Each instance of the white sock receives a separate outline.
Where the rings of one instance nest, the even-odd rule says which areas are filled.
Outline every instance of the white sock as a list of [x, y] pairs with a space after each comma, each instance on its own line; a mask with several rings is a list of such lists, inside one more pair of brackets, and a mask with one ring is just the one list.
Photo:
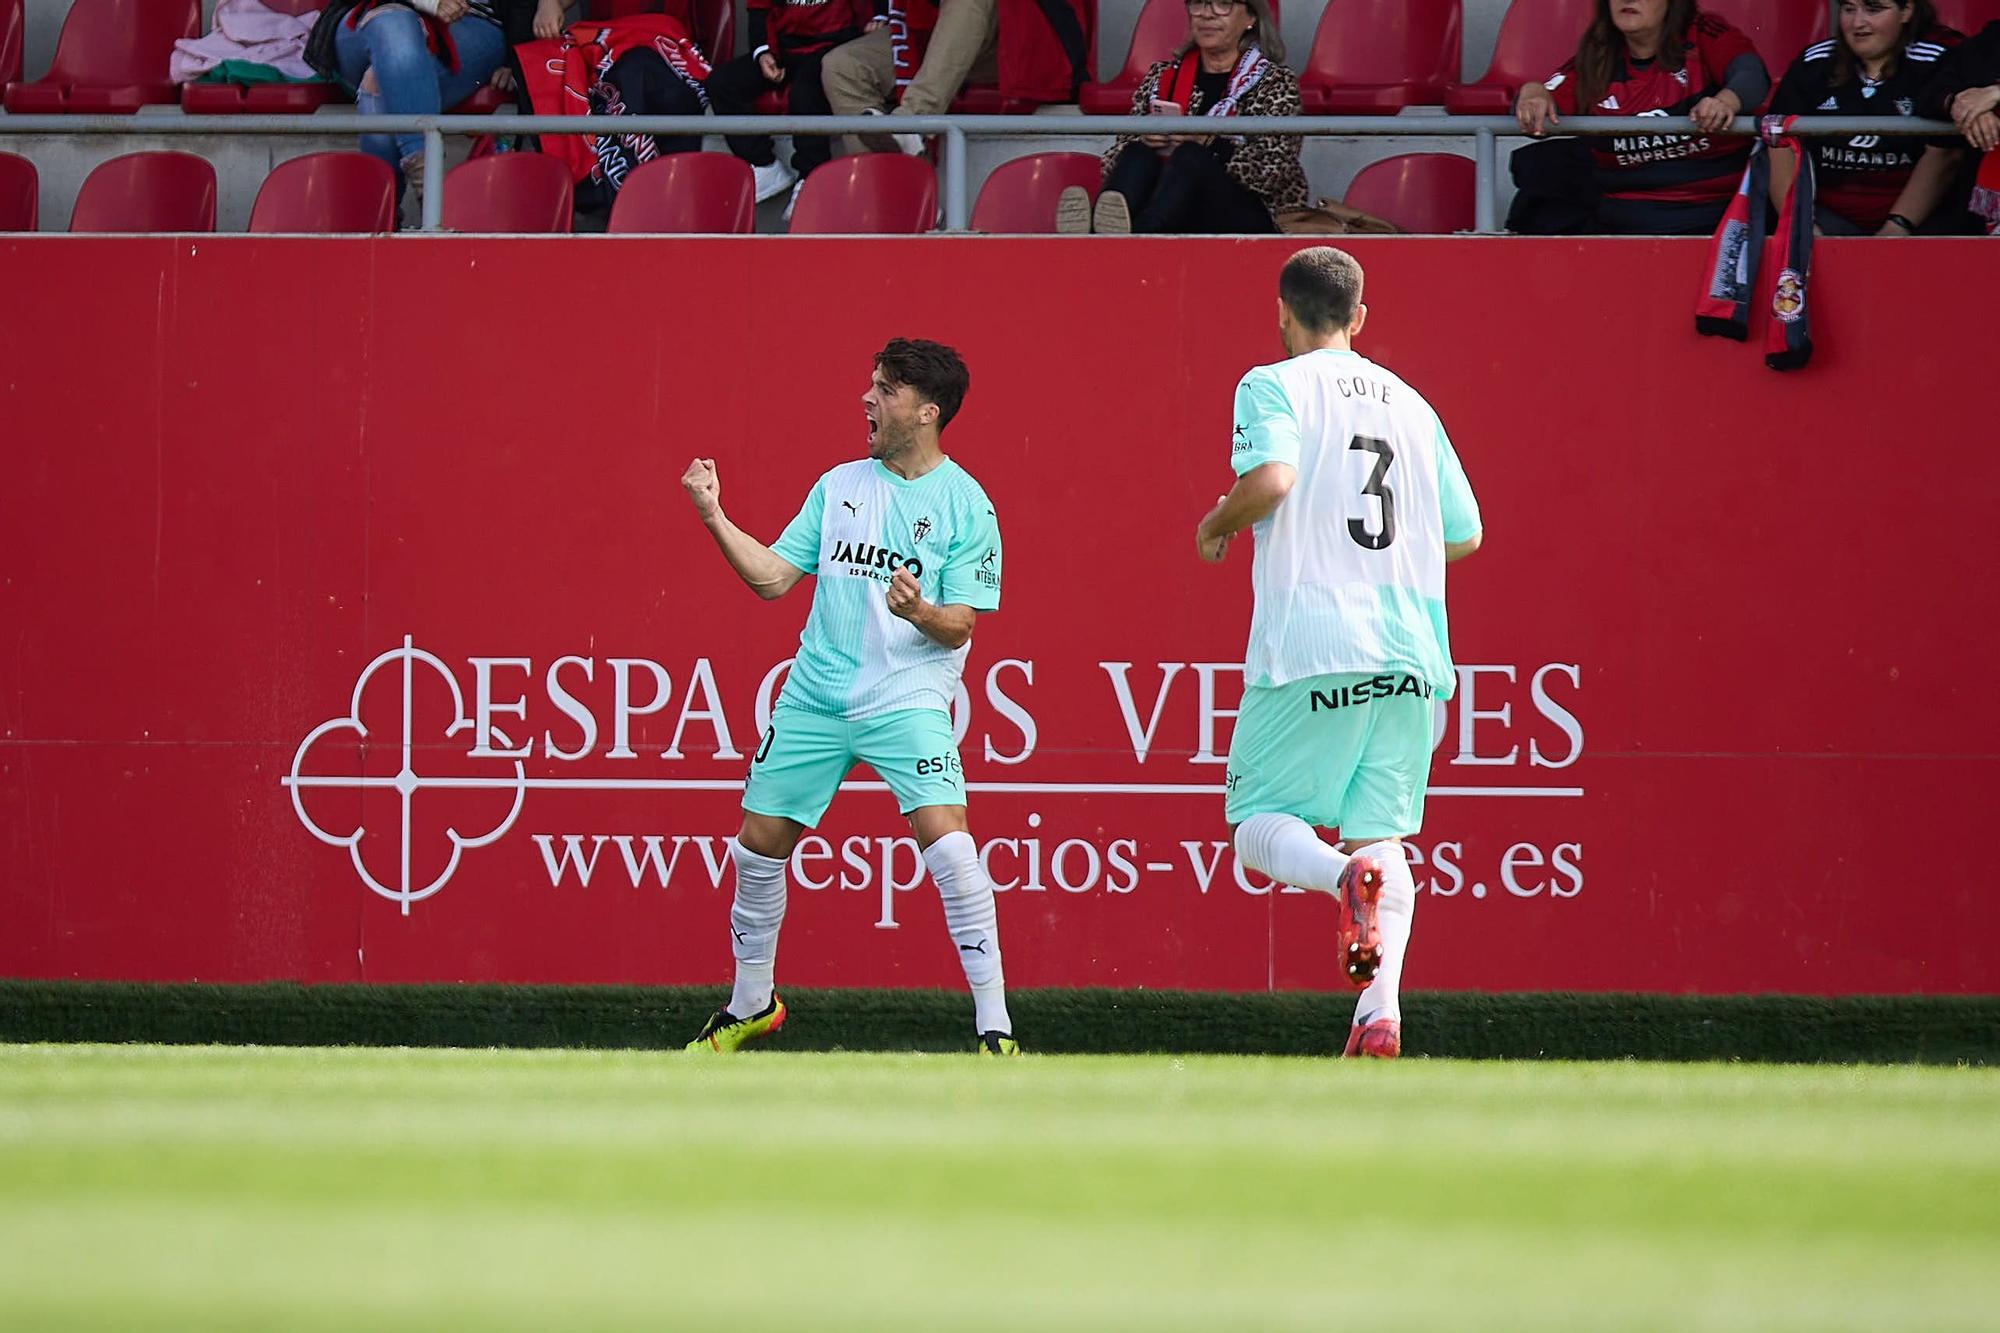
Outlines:
[[1354, 1021], [1361, 1025], [1381, 1017], [1401, 1021], [1399, 990], [1405, 956], [1412, 929], [1416, 890], [1407, 857], [1400, 843], [1383, 842], [1362, 849], [1356, 854], [1374, 862], [1381, 869], [1383, 881], [1378, 902], [1378, 926], [1383, 954], [1376, 975], [1357, 1001]]
[[975, 1002], [975, 1031], [1013, 1032], [1005, 1000], [1003, 971], [993, 888], [980, 863], [974, 840], [967, 832], [953, 831], [931, 844], [922, 855], [938, 886], [946, 921]]
[[738, 877], [730, 915], [733, 954], [736, 961], [735, 980], [727, 1012], [740, 1019], [754, 1016], [770, 1004], [773, 991], [776, 947], [786, 905], [785, 859], [766, 857], [732, 842], [731, 851]]
[[1236, 855], [1246, 865], [1282, 883], [1333, 894], [1337, 892], [1337, 880], [1350, 859], [1320, 838], [1311, 825], [1296, 816], [1261, 812], [1242, 821], [1237, 827], [1234, 840]]

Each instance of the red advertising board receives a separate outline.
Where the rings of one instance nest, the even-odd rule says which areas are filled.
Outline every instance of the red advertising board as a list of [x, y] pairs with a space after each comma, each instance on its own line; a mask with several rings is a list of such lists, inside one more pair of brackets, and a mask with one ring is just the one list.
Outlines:
[[[978, 627], [957, 716], [977, 838], [998, 885], [1011, 983], [1244, 989], [1333, 986], [1331, 901], [1271, 886], [1234, 864], [1219, 795], [1249, 612], [1247, 549], [1217, 568], [1195, 562], [1192, 525], [1226, 482], [1232, 384], [1275, 355], [1274, 276], [1292, 241], [43, 238], [0, 241], [0, 948], [0, 975], [171, 980], [723, 982], [736, 796], [812, 590], [766, 605], [736, 582], [676, 484], [691, 455], [715, 457], [730, 515], [770, 540], [821, 471], [864, 450], [859, 399], [874, 351], [891, 335], [940, 337], [964, 350], [974, 387], [945, 444], [996, 500], [1007, 548], [1004, 605]], [[1795, 376], [1764, 370], [1759, 349], [1691, 334], [1699, 241], [1358, 240], [1372, 312], [1361, 348], [1423, 390], [1450, 426], [1484, 508], [1488, 547], [1450, 576], [1459, 694], [1440, 711], [1408, 985], [1441, 988], [1993, 992], [1999, 979], [1987, 828], [2000, 729], [1979, 688], [1993, 645], [1992, 551], [1991, 302], [1919, 299], [1993, 271], [1978, 243], [1824, 243], [1813, 290], [1817, 361]], [[957, 985], [939, 906], [890, 798], [861, 770], [797, 853], [779, 975], [795, 985]]]

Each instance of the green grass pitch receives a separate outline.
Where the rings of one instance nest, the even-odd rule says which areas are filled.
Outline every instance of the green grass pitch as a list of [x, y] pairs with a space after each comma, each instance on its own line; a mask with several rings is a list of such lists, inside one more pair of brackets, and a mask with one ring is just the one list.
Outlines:
[[788, 1054], [774, 1049], [729, 1060], [636, 1052], [0, 1046], [0, 1329], [725, 1329], [729, 1330], [1198, 1329], [1992, 1329], [2000, 1313], [2000, 1070], [1409, 1061], [1388, 1065], [1306, 1059]]

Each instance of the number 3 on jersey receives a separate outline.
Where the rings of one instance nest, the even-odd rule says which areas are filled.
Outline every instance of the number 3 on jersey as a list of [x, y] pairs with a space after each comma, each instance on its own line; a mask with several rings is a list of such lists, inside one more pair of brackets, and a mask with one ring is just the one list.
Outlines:
[[1369, 550], [1383, 550], [1395, 540], [1396, 528], [1393, 491], [1386, 483], [1387, 472], [1394, 461], [1394, 453], [1389, 441], [1374, 437], [1355, 436], [1348, 449], [1376, 455], [1372, 470], [1362, 487], [1362, 495], [1375, 498], [1379, 505], [1380, 517], [1380, 531], [1370, 531], [1366, 519], [1350, 518], [1347, 524], [1349, 534], [1356, 543]]

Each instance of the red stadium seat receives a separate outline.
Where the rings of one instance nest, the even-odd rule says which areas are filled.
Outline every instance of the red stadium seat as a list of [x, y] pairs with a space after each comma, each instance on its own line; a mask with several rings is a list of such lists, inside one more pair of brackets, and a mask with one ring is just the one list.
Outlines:
[[1827, 0], [1702, 0], [1701, 8], [1713, 12], [1745, 33], [1756, 47], [1775, 83], [1805, 48], [1829, 36]]
[[1410, 105], [1441, 104], [1446, 88], [1457, 82], [1460, 61], [1462, 14], [1460, 0], [1332, 0], [1323, 11], [1300, 83], [1304, 113], [1340, 115], [1393, 114]]
[[0, 232], [35, 231], [38, 227], [38, 171], [29, 159], [14, 154], [0, 153]]
[[615, 197], [606, 231], [616, 234], [746, 234], [754, 230], [755, 190], [753, 172], [746, 162], [726, 153], [686, 152], [665, 155], [632, 171]]
[[2, 98], [6, 111], [16, 114], [96, 113], [129, 115], [143, 105], [177, 102], [180, 90], [168, 79], [168, 65], [174, 40], [199, 33], [200, 0], [76, 0], [64, 20], [51, 68], [43, 78], [32, 83], [9, 83]]
[[[1986, 25], [2000, 20], [2000, 0], [1933, 0], [1940, 23], [1968, 36], [1975, 35]], [[1780, 72], [1773, 70], [1774, 76]]]
[[275, 167], [259, 189], [247, 227], [251, 233], [325, 233], [346, 234], [385, 233], [394, 230], [396, 211], [396, 173], [384, 161], [362, 152], [320, 152], [288, 160]]
[[23, 0], [0, 0], [0, 90], [22, 78], [25, 19]]
[[[1051, 104], [1037, 98], [1003, 95], [997, 85], [972, 85], [964, 88], [948, 109], [951, 114], [1032, 114], [1038, 106]], [[1083, 36], [1086, 60], [1082, 86], [1088, 87], [1093, 76], [1097, 35], [1097, 0], [1083, 0], [1082, 9]]]
[[468, 115], [492, 114], [499, 111], [516, 109], [517, 105], [513, 94], [503, 92], [488, 84], [482, 86], [453, 106], [446, 109], [447, 114]]
[[1511, 111], [1515, 95], [1524, 83], [1544, 81], [1573, 54], [1594, 16], [1596, 0], [1515, 0], [1502, 19], [1490, 65], [1478, 81], [1447, 91], [1444, 101], [1448, 112], [1456, 114], [1505, 114]]
[[[182, 87], [181, 106], [188, 114], [307, 114], [330, 102], [347, 100], [344, 91], [330, 83], [287, 84], [277, 83], [243, 85], [230, 83], [190, 83]], [[295, 16], [313, 15], [324, 7], [325, 0], [259, 0], [265, 7], [279, 13]]]
[[1345, 194], [1344, 203], [1393, 223], [1405, 232], [1439, 234], [1471, 230], [1475, 224], [1476, 168], [1471, 159], [1448, 153], [1418, 153], [1400, 155], [1372, 163], [1357, 174]]
[[[1132, 39], [1123, 68], [1117, 77], [1106, 82], [1085, 84], [1078, 95], [1080, 109], [1087, 114], [1123, 115], [1131, 113], [1131, 99], [1152, 64], [1167, 59], [1186, 42], [1189, 30], [1185, 0], [1147, 0], [1133, 28]], [[1278, 17], [1279, 5], [1272, 0], [1271, 7], [1274, 18]]]
[[789, 229], [792, 234], [917, 234], [933, 229], [937, 210], [937, 180], [929, 160], [900, 154], [873, 153], [834, 159], [807, 176], [800, 190]]
[[139, 152], [107, 160], [91, 171], [78, 192], [69, 227], [70, 232], [213, 232], [216, 223], [217, 183], [213, 167], [201, 157], [182, 151]]
[[569, 168], [559, 159], [536, 152], [509, 152], [472, 159], [453, 169], [445, 179], [441, 225], [451, 231], [532, 234], [569, 232], [573, 221], [574, 193]]
[[1063, 189], [1073, 186], [1084, 187], [1094, 199], [1102, 182], [1102, 162], [1097, 155], [1073, 152], [1048, 152], [1012, 159], [993, 171], [983, 184], [969, 224], [972, 231], [999, 234], [1052, 234], [1057, 200]]

